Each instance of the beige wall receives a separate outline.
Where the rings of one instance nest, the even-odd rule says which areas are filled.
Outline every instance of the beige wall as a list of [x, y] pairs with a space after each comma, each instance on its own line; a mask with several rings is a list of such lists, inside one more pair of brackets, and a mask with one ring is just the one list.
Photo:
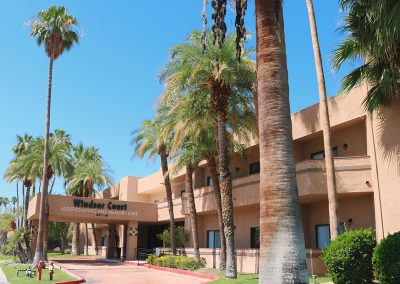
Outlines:
[[[343, 197], [339, 199], [339, 222], [344, 223], [348, 230], [349, 229], [370, 228], [375, 229], [374, 217], [373, 194], [365, 194], [361, 195], [348, 197]], [[326, 200], [317, 202], [302, 204], [301, 205], [306, 247], [309, 248], [316, 248], [316, 230], [315, 226], [318, 225], [329, 224], [328, 203]], [[346, 222], [351, 218], [352, 220], [351, 225]]]
[[371, 158], [373, 187], [375, 191], [375, 206], [376, 210], [375, 214], [377, 233], [379, 240], [388, 234], [391, 234], [400, 230], [400, 212], [399, 208], [400, 200], [400, 127], [400, 103], [398, 103], [390, 109], [386, 108], [374, 114], [371, 123], [370, 116], [367, 120], [368, 124], [367, 128], [368, 132], [368, 146]]
[[[259, 206], [253, 205], [255, 206], [248, 206], [244, 208], [235, 208], [234, 213], [235, 233], [235, 248], [250, 248], [250, 228], [255, 227], [259, 227]], [[207, 231], [212, 230], [219, 230], [218, 223], [218, 219], [215, 211], [211, 214], [203, 215], [198, 215], [200, 247], [207, 248]]]
[[[337, 147], [338, 151], [339, 157], [360, 156], [367, 156], [366, 130], [365, 119], [358, 119], [352, 123], [357, 123], [354, 125], [350, 124], [349, 126], [341, 125], [341, 128], [336, 130], [332, 129], [332, 147]], [[296, 157], [296, 161], [298, 162], [310, 159], [311, 154], [317, 152], [321, 151], [324, 149], [322, 133], [321, 132], [315, 137], [305, 141], [301, 140], [297, 141], [294, 141], [294, 145]], [[346, 150], [342, 147], [345, 143], [348, 146]]]

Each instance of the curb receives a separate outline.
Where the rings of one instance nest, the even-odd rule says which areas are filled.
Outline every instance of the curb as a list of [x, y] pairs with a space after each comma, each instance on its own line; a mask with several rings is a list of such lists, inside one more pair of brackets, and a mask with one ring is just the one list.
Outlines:
[[[218, 277], [210, 274], [208, 274], [186, 270], [177, 269], [165, 267], [156, 266], [148, 264], [144, 264], [144, 267], [151, 269], [168, 272], [174, 273], [182, 275], [190, 276], [194, 277], [199, 278], [210, 280], [215, 280], [219, 279]], [[136, 264], [132, 264], [130, 265], [134, 265]]]
[[[59, 267], [59, 269], [74, 277], [79, 278], [75, 280], [65, 281], [54, 282], [54, 284], [76, 284], [85, 283], [86, 281], [84, 277], [63, 267], [63, 266], [54, 259], [51, 259], [50, 257], [49, 262], [50, 260]], [[73, 260], [77, 260], [75, 259], [70, 259]], [[87, 260], [91, 260], [89, 259], [84, 259]], [[62, 259], [65, 260], [67, 259]]]

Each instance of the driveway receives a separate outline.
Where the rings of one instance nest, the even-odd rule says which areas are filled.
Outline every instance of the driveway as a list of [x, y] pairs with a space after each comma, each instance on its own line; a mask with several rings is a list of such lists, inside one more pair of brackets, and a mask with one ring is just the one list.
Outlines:
[[158, 271], [141, 267], [129, 265], [125, 265], [117, 262], [110, 262], [98, 260], [55, 260], [65, 268], [75, 273], [80, 275], [86, 279], [87, 283], [108, 283], [106, 284], [115, 283], [113, 284], [121, 283], [150, 284], [156, 283], [171, 284], [195, 284], [206, 283], [207, 280], [168, 272]]

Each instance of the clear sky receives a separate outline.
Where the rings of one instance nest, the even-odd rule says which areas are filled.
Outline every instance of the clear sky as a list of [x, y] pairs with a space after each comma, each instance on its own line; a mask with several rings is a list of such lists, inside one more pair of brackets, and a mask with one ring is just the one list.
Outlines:
[[[72, 135], [73, 143], [81, 142], [98, 147], [112, 170], [115, 182], [127, 175], [143, 176], [159, 169], [159, 162], [132, 158], [131, 131], [139, 126], [142, 120], [152, 117], [157, 96], [162, 92], [162, 87], [157, 80], [157, 72], [167, 60], [169, 48], [173, 45], [182, 42], [192, 29], [202, 29], [201, 17], [202, 0], [138, 1], [127, 0], [109, 1], [100, 0], [94, 1], [48, 1], [14, 0], [0, 2], [0, 173], [2, 177], [9, 161], [12, 159], [11, 148], [16, 141], [16, 135], [26, 132], [34, 136], [43, 135], [45, 124], [45, 101], [47, 90], [48, 59], [42, 47], [38, 47], [29, 34], [29, 27], [23, 24], [39, 11], [55, 4], [67, 6], [70, 13], [77, 17], [83, 32], [81, 43], [57, 60], [54, 66], [51, 123], [51, 129], [63, 129]], [[294, 112], [318, 102], [318, 92], [306, 5], [304, 0], [286, 0], [284, 4], [285, 26], [289, 75], [291, 111]], [[339, 35], [336, 31], [341, 14], [336, 0], [314, 0], [316, 14], [326, 78], [328, 95], [336, 95], [342, 73], [335, 74], [329, 64], [330, 54], [339, 40]], [[245, 23], [248, 30], [255, 33], [254, 0], [250, 0]], [[15, 184], [9, 185], [0, 177], [0, 196], [15, 196]], [[226, 20], [231, 31], [235, 20], [230, 12]], [[63, 194], [62, 183], [58, 181], [55, 191]], [[254, 45], [255, 34], [249, 44]]]

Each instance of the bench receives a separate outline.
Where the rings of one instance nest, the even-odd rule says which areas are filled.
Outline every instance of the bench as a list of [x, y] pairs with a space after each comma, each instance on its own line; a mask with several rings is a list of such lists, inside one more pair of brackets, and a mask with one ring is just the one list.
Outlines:
[[[24, 275], [28, 277], [36, 276], [37, 270], [29, 269], [18, 269], [17, 272], [17, 277], [18, 277], [20, 272], [24, 272]], [[29, 270], [31, 271], [31, 272], [30, 276], [25, 273]]]

